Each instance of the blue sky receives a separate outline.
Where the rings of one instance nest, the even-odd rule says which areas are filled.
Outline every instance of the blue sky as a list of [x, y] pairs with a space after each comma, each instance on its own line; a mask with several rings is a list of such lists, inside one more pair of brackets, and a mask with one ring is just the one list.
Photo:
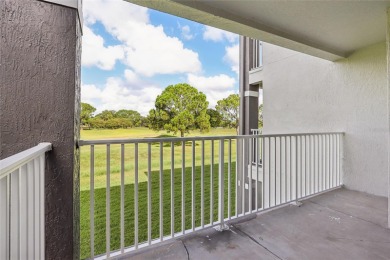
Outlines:
[[94, 105], [100, 111], [107, 109], [135, 109], [145, 116], [154, 105], [155, 98], [169, 85], [184, 82], [192, 85], [206, 94], [210, 107], [214, 107], [218, 100], [238, 91], [238, 36], [234, 34], [177, 17], [131, 4], [121, 0], [85, 0], [83, 4], [84, 12], [83, 44], [82, 63], [82, 101]]

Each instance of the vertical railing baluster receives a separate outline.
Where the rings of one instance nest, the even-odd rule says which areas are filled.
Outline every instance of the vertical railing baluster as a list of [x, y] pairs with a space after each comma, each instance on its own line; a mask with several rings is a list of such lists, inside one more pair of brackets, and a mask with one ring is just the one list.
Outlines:
[[345, 138], [344, 134], [339, 134], [339, 185], [343, 185], [343, 171], [344, 153], [344, 146]]
[[[18, 221], [17, 227], [18, 225], [18, 236], [17, 234], [18, 240], [18, 256], [20, 260], [22, 257], [22, 247], [21, 249], [22, 244], [21, 239], [22, 241], [22, 232], [21, 228], [22, 216], [22, 190], [21, 177], [22, 179], [22, 169], [23, 168], [19, 167], [18, 172]], [[43, 188], [43, 184], [41, 187], [41, 180], [40, 182], [40, 193]], [[40, 179], [43, 179], [43, 175], [40, 171]], [[43, 208], [42, 202], [40, 199], [40, 207]], [[41, 220], [45, 214], [41, 214], [40, 217]], [[40, 243], [44, 242], [42, 241], [44, 240], [40, 240]], [[42, 250], [41, 253], [43, 252]]]
[[245, 154], [246, 154], [245, 147], [245, 139], [242, 139], [242, 174], [241, 186], [242, 194], [242, 214], [245, 215], [245, 175], [246, 169], [245, 171], [246, 166], [245, 166], [247, 162], [246, 163], [246, 159]]
[[295, 149], [296, 147], [295, 156], [295, 201], [298, 202], [298, 159], [298, 142], [299, 136], [297, 135], [295, 139]]
[[248, 162], [249, 166], [249, 174], [248, 187], [249, 185], [248, 194], [249, 201], [248, 204], [248, 209], [249, 213], [252, 213], [252, 189], [253, 171], [252, 163], [253, 147], [253, 140], [251, 139], [246, 139], [248, 140], [249, 150], [249, 158]]
[[151, 231], [152, 231], [151, 214], [152, 205], [151, 204], [152, 199], [151, 196], [151, 171], [151, 143], [148, 143], [148, 149], [147, 156], [148, 166], [147, 173], [148, 171], [147, 178], [147, 240], [149, 245], [151, 245], [152, 236]]
[[330, 140], [330, 136], [328, 133], [327, 137], [328, 135], [328, 179], [327, 184], [328, 182], [327, 189], [329, 189], [331, 185], [330, 177], [331, 175], [331, 161], [330, 157], [331, 159], [330, 142], [331, 142]]
[[262, 198], [261, 204], [261, 208], [264, 209], [265, 207], [264, 202], [265, 204], [265, 138], [263, 137], [261, 137], [261, 143], [262, 141], [261, 148], [261, 153], [262, 175], [262, 190], [261, 194]]
[[310, 135], [308, 136], [309, 140], [309, 152], [308, 165], [309, 169], [308, 176], [308, 194], [306, 195], [311, 195], [312, 193], [312, 164], [313, 166], [312, 159], [312, 136]]
[[[28, 256], [34, 256], [34, 184], [33, 186], [34, 180], [34, 162], [32, 159], [27, 165], [27, 195], [27, 205], [28, 209], [27, 213], [28, 219], [27, 217], [28, 222], [27, 226], [28, 226], [27, 234], [28, 246], [27, 252], [26, 252]], [[4, 258], [8, 259], [9, 255]], [[6, 210], [4, 214], [7, 214]]]
[[40, 201], [40, 257], [45, 260], [45, 178], [44, 180], [45, 174], [45, 156], [44, 154], [39, 157], [40, 172], [39, 175], [39, 181]]
[[319, 154], [320, 148], [319, 149], [320, 144], [319, 137], [321, 136], [317, 135], [316, 134], [317, 139], [316, 137], [316, 149], [317, 147], [316, 151], [317, 155], [316, 174], [317, 181], [316, 184], [317, 189], [316, 192], [319, 192], [320, 190], [320, 169], [319, 171], [320, 167], [319, 165], [320, 163], [320, 158]]
[[304, 141], [304, 140], [306, 141], [306, 135], [302, 135], [300, 139], [301, 139], [301, 154], [300, 152], [301, 159], [301, 163], [300, 168], [301, 172], [300, 177], [300, 198], [304, 197], [304, 193], [306, 190], [306, 182], [305, 184], [306, 176], [306, 167], [305, 163], [306, 155], [306, 144]]
[[210, 224], [213, 225], [213, 206], [214, 208], [213, 202], [214, 198], [213, 193], [214, 179], [213, 175], [214, 159], [214, 140], [211, 140], [211, 157], [210, 174]]
[[282, 137], [279, 137], [279, 203], [282, 203]]
[[201, 145], [201, 227], [204, 228], [204, 163], [205, 155], [204, 157], [205, 151], [205, 142], [206, 141], [202, 140]]
[[120, 242], [121, 252], [123, 255], [124, 251], [124, 207], [125, 189], [124, 191], [125, 185], [124, 187], [125, 181], [124, 172], [125, 168], [124, 161], [125, 153], [124, 144], [121, 144], [121, 154], [120, 158], [121, 162], [121, 191], [120, 210]]
[[285, 189], [284, 196], [284, 202], [287, 202], [288, 201], [287, 194], [287, 136], [285, 136], [284, 139], [284, 149], [285, 153], [284, 160], [285, 171], [284, 184], [285, 188], [284, 191]]
[[[10, 175], [7, 175], [6, 178], [6, 224], [6, 232], [8, 240], [7, 238], [6, 241], [6, 247], [7, 253], [5, 254], [9, 257], [6, 258], [9, 259], [11, 258], [10, 246], [11, 248], [10, 241], [10, 234], [11, 230], [10, 229], [11, 223], [10, 215], [11, 209], [10, 204], [11, 206], [11, 180]], [[34, 198], [34, 205], [36, 200]], [[37, 252], [35, 250], [35, 257]], [[35, 238], [34, 236], [34, 240], [36, 244]], [[35, 229], [35, 234], [37, 233]], [[36, 224], [35, 221], [34, 224]], [[34, 176], [35, 178], [35, 173]], [[35, 189], [35, 184], [34, 187]], [[35, 196], [35, 191], [34, 194]], [[34, 216], [35, 218], [35, 213]]]
[[338, 160], [337, 167], [337, 184], [339, 187], [340, 183], [340, 134], [337, 134], [337, 154], [338, 152], [337, 159]]
[[318, 138], [318, 190], [319, 192], [322, 191], [322, 135], [319, 135]]
[[329, 151], [330, 163], [329, 161], [330, 169], [330, 180], [329, 184], [330, 182], [329, 188], [333, 188], [333, 176], [334, 178], [333, 173], [333, 136], [331, 133], [329, 136]]
[[269, 160], [268, 167], [268, 199], [268, 207], [271, 207], [271, 147], [272, 139], [270, 136], [268, 139], [268, 162]]
[[[9, 182], [10, 174], [7, 175], [0, 179], [0, 208], [3, 210], [0, 210], [0, 222], [1, 228], [0, 237], [0, 259], [10, 259], [9, 250], [10, 226], [9, 220], [10, 208], [9, 210], [10, 204], [10, 197]], [[29, 208], [30, 212], [32, 208], [32, 200]], [[28, 213], [30, 216], [29, 221], [33, 215]], [[29, 225], [30, 230], [34, 225]], [[30, 251], [30, 246], [28, 253], [33, 255]], [[29, 190], [30, 185], [26, 186]], [[27, 176], [31, 176], [31, 174], [27, 174]], [[33, 241], [33, 238], [28, 240]], [[32, 183], [30, 180], [28, 183]], [[30, 196], [30, 200], [31, 198], [33, 196]], [[29, 203], [26, 204], [29, 206]]]
[[[10, 259], [20, 259], [19, 244], [19, 217], [18, 219], [19, 213], [19, 184], [18, 177], [19, 168], [10, 174], [10, 234], [9, 238], [10, 240]], [[40, 178], [39, 160], [37, 159], [38, 163], [38, 167], [37, 176], [38, 174], [37, 188], [38, 192], [37, 197], [37, 206], [38, 213], [37, 224], [38, 234], [37, 238], [38, 248], [38, 254], [41, 258], [41, 252], [40, 247], [41, 243], [40, 239], [41, 225], [40, 227], [41, 212], [40, 191]]]
[[231, 163], [232, 143], [232, 139], [229, 139], [228, 162], [228, 218], [230, 221], [231, 217]]
[[106, 255], [108, 259], [110, 256], [110, 207], [110, 144], [107, 144], [106, 147]]
[[322, 159], [323, 167], [322, 171], [323, 186], [322, 190], [325, 190], [326, 188], [326, 163], [327, 165], [326, 158], [326, 135], [323, 135], [322, 146], [323, 144], [322, 151], [322, 155], [323, 161]]
[[324, 135], [324, 189], [322, 190], [326, 190], [327, 188], [327, 184], [328, 168], [328, 162], [327, 157], [328, 153], [327, 148], [327, 135]]
[[335, 180], [336, 175], [335, 168], [335, 156], [336, 152], [335, 143], [335, 137], [333, 133], [332, 136], [332, 187], [335, 187], [335, 182], [336, 178]]
[[255, 150], [256, 152], [256, 162], [255, 160], [256, 166], [256, 176], [255, 181], [256, 179], [255, 186], [255, 209], [257, 212], [259, 208], [258, 205], [258, 191], [259, 173], [259, 164], [260, 148], [259, 150], [260, 145], [258, 133], [256, 133], [256, 138], [255, 136], [256, 144]]
[[307, 195], [307, 181], [308, 177], [307, 174], [308, 176], [307, 169], [307, 135], [304, 135], [304, 165], [303, 163], [304, 167], [304, 195], [300, 195], [303, 197]]
[[312, 191], [312, 158], [312, 146], [311, 135], [308, 135], [308, 140], [309, 138], [308, 144], [309, 148], [308, 153], [308, 170], [309, 168], [308, 177], [308, 194], [305, 195], [311, 195]]
[[174, 220], [175, 222], [174, 207], [174, 202], [175, 196], [174, 198], [175, 193], [174, 186], [174, 148], [174, 142], [171, 142], [171, 177], [170, 175], [171, 181], [171, 236], [173, 239], [175, 231], [174, 229], [175, 225]]
[[138, 222], [138, 143], [135, 143], [134, 148], [134, 160], [135, 166], [134, 171], [135, 175], [134, 188], [134, 243], [135, 249], [138, 249], [138, 235], [139, 231]]
[[39, 229], [39, 224], [40, 219], [39, 214], [39, 186], [39, 161], [36, 159], [34, 159], [34, 173], [33, 171], [34, 177], [33, 179], [34, 183], [33, 187], [34, 186], [33, 190], [34, 194], [34, 204], [33, 209], [34, 207], [34, 217], [33, 215], [34, 221], [34, 259], [40, 259], [40, 251], [39, 234], [40, 230]]
[[185, 158], [186, 160], [185, 151], [185, 143], [186, 142], [182, 141], [182, 172], [181, 170], [182, 176], [182, 187], [181, 185], [182, 191], [181, 189], [182, 195], [182, 214], [181, 218], [182, 216], [181, 222], [182, 220], [182, 233], [185, 234]]
[[339, 186], [337, 184], [337, 136], [335, 133], [333, 136], [333, 145], [334, 153], [333, 151], [334, 157], [333, 161], [334, 173], [334, 182], [333, 186], [335, 187]]
[[195, 141], [192, 141], [192, 171], [191, 189], [191, 193], [192, 199], [191, 203], [192, 209], [191, 211], [192, 215], [192, 231], [195, 231]]
[[335, 187], [339, 186], [337, 184], [337, 135], [335, 134], [333, 134], [333, 165], [334, 169], [333, 182], [333, 186]]
[[222, 231], [224, 228], [224, 139], [220, 139], [219, 146], [219, 187], [218, 191], [219, 195], [218, 202], [219, 207], [218, 208], [220, 227]]
[[312, 155], [312, 163], [311, 167], [312, 175], [311, 174], [312, 181], [311, 185], [312, 189], [312, 194], [315, 194], [316, 192], [316, 135], [312, 135]]
[[289, 149], [290, 147], [289, 152], [289, 190], [290, 188], [289, 196], [290, 194], [289, 198], [289, 201], [292, 201], [293, 196], [292, 195], [292, 136], [290, 136], [289, 139]]
[[159, 186], [159, 219], [160, 237], [160, 241], [163, 241], [164, 234], [163, 233], [163, 204], [164, 206], [163, 197], [163, 173], [163, 158], [164, 160], [163, 153], [163, 142], [160, 142], [160, 167]]
[[239, 213], [238, 204], [238, 198], [239, 188], [238, 181], [239, 167], [238, 163], [239, 157], [239, 140], [240, 139], [236, 138], [236, 159], [235, 176], [235, 217], [238, 217], [238, 211]]
[[94, 203], [95, 205], [94, 198], [94, 145], [91, 145], [90, 148], [90, 243], [91, 257], [93, 260], [94, 256], [94, 237], [95, 233], [94, 220]]
[[276, 206], [277, 202], [277, 170], [277, 137], [274, 137], [274, 202], [273, 206]]
[[336, 139], [334, 134], [332, 134], [332, 156], [333, 160], [332, 158], [333, 166], [332, 164], [333, 174], [333, 185], [331, 186], [335, 187], [336, 185], [336, 145], [335, 141]]

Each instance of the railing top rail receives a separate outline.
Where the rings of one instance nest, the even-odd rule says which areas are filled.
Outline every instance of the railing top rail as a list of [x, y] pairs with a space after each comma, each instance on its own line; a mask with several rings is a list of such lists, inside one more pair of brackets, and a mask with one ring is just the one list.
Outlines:
[[179, 137], [157, 138], [148, 138], [126, 139], [117, 139], [95, 140], [79, 140], [78, 143], [79, 146], [92, 145], [117, 144], [145, 143], [173, 142], [201, 141], [202, 140], [218, 140], [241, 139], [264, 138], [276, 137], [293, 136], [309, 136], [316, 135], [339, 134], [344, 134], [344, 132], [324, 132], [322, 133], [297, 133], [287, 134], [255, 135], [246, 135], [224, 136], [212, 136], [190, 137]]
[[2, 178], [11, 172], [12, 172], [20, 166], [24, 164], [42, 154], [52, 149], [52, 147], [51, 143], [41, 143], [36, 146], [16, 154], [1, 160], [0, 161], [0, 179]]

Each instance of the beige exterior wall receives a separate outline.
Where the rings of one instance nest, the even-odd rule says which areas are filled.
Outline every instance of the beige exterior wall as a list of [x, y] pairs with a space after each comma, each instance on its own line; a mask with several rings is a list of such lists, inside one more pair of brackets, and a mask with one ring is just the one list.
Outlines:
[[276, 46], [264, 43], [263, 69], [251, 77], [251, 80], [262, 81], [264, 100], [264, 134], [341, 131], [346, 132], [344, 146], [344, 184], [348, 188], [382, 196], [387, 196], [388, 188], [388, 135], [389, 131], [387, 98], [388, 92], [387, 86], [386, 43], [382, 42], [362, 49], [354, 53], [348, 58], [333, 62], [327, 61]]

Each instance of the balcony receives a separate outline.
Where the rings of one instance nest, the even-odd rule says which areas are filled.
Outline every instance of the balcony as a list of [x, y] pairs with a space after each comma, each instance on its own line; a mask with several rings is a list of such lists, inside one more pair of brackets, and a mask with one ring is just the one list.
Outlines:
[[[319, 259], [323, 256], [334, 259], [386, 259], [390, 254], [390, 230], [386, 229], [387, 211], [387, 199], [342, 188], [343, 133], [316, 133], [277, 135], [255, 135], [249, 136], [233, 136], [80, 141], [82, 156], [90, 157], [89, 174], [89, 189], [81, 191], [81, 231], [82, 258], [105, 259], [111, 258], [132, 259], [214, 259], [219, 258], [236, 259], [246, 257], [250, 259]], [[41, 144], [35, 147], [1, 161], [0, 182], [2, 186], [0, 223], [6, 231], [2, 235], [0, 251], [4, 259], [22, 258], [28, 255], [44, 258], [44, 211], [43, 206], [44, 154], [51, 151], [51, 144]], [[119, 179], [115, 177], [115, 170], [119, 171]]]

